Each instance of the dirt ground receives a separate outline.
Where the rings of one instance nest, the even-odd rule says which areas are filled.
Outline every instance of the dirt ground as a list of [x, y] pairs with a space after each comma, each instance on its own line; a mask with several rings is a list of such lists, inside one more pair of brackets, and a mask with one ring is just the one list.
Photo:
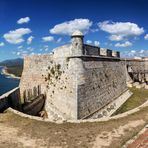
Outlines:
[[33, 120], [27, 118], [23, 118], [8, 111], [6, 113], [0, 114], [0, 148], [92, 148], [103, 148], [107, 147], [112, 148], [120, 148], [127, 141], [138, 133], [148, 122], [148, 107], [144, 107], [141, 111], [120, 119], [116, 119], [104, 122], [84, 123], [68, 123], [58, 124]]
[[128, 148], [148, 148], [148, 129], [146, 128], [145, 127], [146, 130], [144, 132], [137, 136], [137, 137], [132, 143], [128, 145]]

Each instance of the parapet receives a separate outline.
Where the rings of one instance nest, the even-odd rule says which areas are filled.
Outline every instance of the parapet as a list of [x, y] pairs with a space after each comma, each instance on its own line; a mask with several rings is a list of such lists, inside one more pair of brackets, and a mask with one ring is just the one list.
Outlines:
[[120, 53], [118, 51], [114, 51], [109, 49], [103, 48], [97, 46], [87, 45], [89, 44], [84, 44], [83, 40], [84, 36], [83, 33], [78, 30], [74, 32], [71, 36], [72, 40], [71, 39], [71, 44], [67, 44], [54, 49], [53, 50], [54, 54], [53, 52], [53, 57], [56, 58], [63, 58], [72, 57], [91, 56], [91, 57], [94, 56], [100, 58], [98, 57], [102, 58], [105, 57], [105, 58], [109, 57], [107, 58], [119, 59], [120, 57]]
[[88, 55], [92, 56], [109, 57], [116, 58], [120, 58], [120, 52], [111, 50], [109, 49], [99, 47], [90, 45], [84, 44], [83, 48], [84, 52], [83, 51], [84, 55], [90, 56]]

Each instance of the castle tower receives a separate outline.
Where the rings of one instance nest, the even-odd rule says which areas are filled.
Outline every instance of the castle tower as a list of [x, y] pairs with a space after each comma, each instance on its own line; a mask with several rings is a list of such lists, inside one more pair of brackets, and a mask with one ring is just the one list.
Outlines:
[[71, 35], [72, 41], [72, 48], [73, 46], [72, 52], [72, 56], [82, 56], [83, 54], [83, 40], [84, 36], [83, 33], [78, 30], [76, 31]]

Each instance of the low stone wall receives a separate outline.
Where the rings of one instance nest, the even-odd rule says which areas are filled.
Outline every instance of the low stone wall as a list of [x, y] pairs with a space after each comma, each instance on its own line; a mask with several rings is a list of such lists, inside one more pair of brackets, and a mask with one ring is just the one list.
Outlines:
[[94, 114], [91, 115], [86, 118], [87, 120], [87, 118], [91, 119], [95, 118], [93, 119], [100, 118], [109, 117], [114, 113], [115, 113], [118, 108], [121, 107], [121, 104], [122, 106], [133, 93], [129, 90], [127, 90], [118, 97], [110, 103], [105, 106], [101, 109], [97, 110]]
[[11, 107], [18, 110], [21, 110], [20, 103], [20, 98], [19, 100], [20, 93], [19, 95], [20, 90], [19, 92], [19, 87], [18, 87], [16, 88], [15, 88], [12, 90], [6, 93], [1, 96], [0, 97], [0, 112], [2, 112], [8, 108], [9, 107]]
[[143, 108], [148, 106], [148, 101], [147, 101], [138, 107], [128, 111], [124, 113], [120, 114], [110, 117], [101, 118], [97, 119], [92, 119], [76, 120], [59, 120], [55, 121], [57, 120], [44, 119], [40, 117], [28, 115], [18, 111], [11, 108], [8, 108], [7, 111], [9, 111], [19, 116], [26, 118], [35, 120], [39, 121], [48, 122], [59, 124], [62, 124], [66, 122], [69, 123], [79, 123], [94, 122], [100, 122], [107, 121], [111, 120], [118, 119], [125, 117], [127, 117], [127, 116], [135, 113], [139, 111]]

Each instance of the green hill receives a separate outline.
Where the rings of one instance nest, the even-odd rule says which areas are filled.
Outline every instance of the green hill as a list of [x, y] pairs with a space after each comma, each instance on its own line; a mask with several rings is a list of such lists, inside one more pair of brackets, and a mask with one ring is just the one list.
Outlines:
[[3, 66], [8, 67], [6, 69], [8, 73], [13, 74], [18, 77], [22, 77], [21, 76], [23, 70], [23, 66], [24, 60], [20, 58], [16, 59], [13, 59], [7, 60], [0, 62], [0, 66]]

